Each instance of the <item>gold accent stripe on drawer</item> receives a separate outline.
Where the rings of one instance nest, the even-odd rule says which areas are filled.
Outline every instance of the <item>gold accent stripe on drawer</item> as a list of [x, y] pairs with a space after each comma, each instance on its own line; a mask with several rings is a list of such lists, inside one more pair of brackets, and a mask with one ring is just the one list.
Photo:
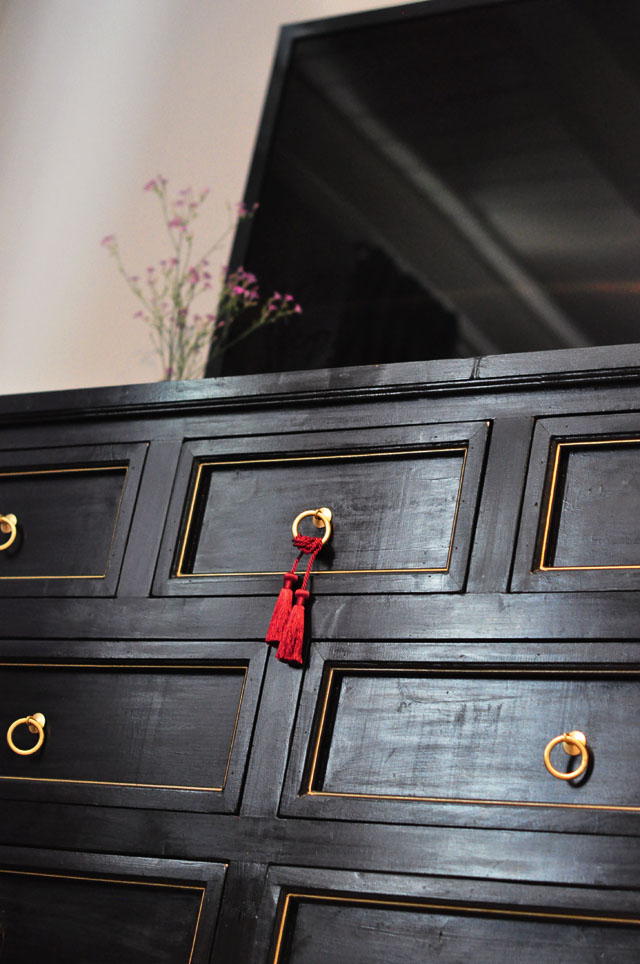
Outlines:
[[624, 812], [640, 812], [640, 806], [630, 806], [599, 804], [580, 804], [476, 798], [439, 797], [402, 794], [392, 794], [314, 790], [313, 785], [315, 779], [320, 749], [322, 743], [334, 673], [378, 673], [390, 675], [437, 675], [460, 676], [466, 675], [545, 676], [565, 677], [570, 676], [616, 677], [626, 675], [640, 677], [640, 670], [608, 669], [579, 670], [571, 669], [527, 669], [504, 667], [497, 669], [488, 669], [477, 667], [466, 669], [456, 667], [403, 669], [399, 672], [397, 667], [365, 667], [357, 666], [330, 667], [326, 680], [321, 715], [313, 748], [309, 774], [301, 791], [303, 796], [350, 799], [360, 799], [432, 803], [495, 806], [506, 806]]
[[507, 908], [487, 907], [477, 904], [467, 905], [411, 900], [392, 900], [375, 898], [323, 895], [300, 892], [288, 892], [285, 897], [274, 956], [272, 964], [279, 964], [284, 934], [291, 903], [296, 900], [350, 904], [356, 906], [373, 906], [422, 911], [427, 913], [434, 912], [465, 912], [480, 916], [507, 917], [515, 919], [533, 919], [581, 923], [582, 922], [639, 926], [640, 919], [558, 911], [515, 910]]
[[615, 570], [631, 570], [640, 569], [640, 564], [596, 565], [562, 566], [546, 565], [545, 560], [547, 552], [551, 521], [553, 513], [561, 454], [564, 449], [594, 446], [625, 444], [640, 444], [640, 438], [636, 438], [592, 440], [557, 443], [552, 475], [540, 555], [540, 562], [535, 571], [549, 572], [570, 571]]
[[74, 779], [0, 775], [0, 780], [99, 786], [126, 787], [145, 789], [180, 790], [188, 790], [210, 792], [222, 792], [225, 788], [235, 741], [241, 708], [247, 681], [248, 667], [240, 665], [226, 665], [128, 664], [34, 663], [0, 663], [0, 668], [17, 668], [96, 669], [115, 670], [119, 669], [164, 670], [203, 670], [216, 671], [242, 670], [244, 675], [224, 776], [221, 786], [208, 787], [156, 784]]
[[[206, 888], [201, 885], [173, 884], [160, 882], [131, 879], [107, 878], [97, 877], [90, 875], [51, 873], [0, 868], [0, 873], [35, 877], [104, 883], [163, 888], [182, 891], [195, 891], [201, 893], [201, 897], [189, 957], [186, 964], [191, 964], [192, 961], [206, 893]], [[224, 864], [225, 869], [229, 866]]]
[[67, 575], [62, 574], [52, 575], [42, 575], [12, 576], [0, 575], [0, 581], [50, 580], [71, 579], [75, 580], [82, 579], [106, 579], [109, 558], [112, 550], [126, 485], [129, 468], [128, 464], [114, 464], [114, 465], [79, 468], [47, 469], [30, 470], [22, 471], [0, 472], [0, 478], [16, 476], [51, 475], [55, 474], [108, 471], [124, 471], [124, 477], [117, 508], [107, 558], [107, 565], [103, 573], [95, 574]]
[[275, 464], [292, 462], [333, 461], [340, 459], [359, 459], [419, 455], [434, 455], [459, 453], [463, 456], [446, 564], [443, 568], [393, 568], [314, 571], [314, 577], [359, 573], [401, 573], [422, 572], [445, 573], [449, 571], [468, 452], [468, 447], [462, 445], [447, 448], [427, 448], [397, 451], [389, 450], [378, 452], [354, 453], [313, 456], [302, 456], [209, 462], [201, 462], [198, 467], [178, 563], [175, 573], [175, 578], [267, 576], [281, 575], [281, 570], [238, 572], [183, 572], [183, 565], [187, 547], [203, 469], [214, 466], [221, 466]]

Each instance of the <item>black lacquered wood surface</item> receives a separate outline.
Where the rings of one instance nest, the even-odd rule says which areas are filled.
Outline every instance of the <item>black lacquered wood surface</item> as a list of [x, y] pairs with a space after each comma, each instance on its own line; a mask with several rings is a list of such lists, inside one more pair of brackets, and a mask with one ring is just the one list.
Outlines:
[[[3, 582], [0, 649], [3, 729], [14, 719], [39, 710], [47, 716], [44, 752], [23, 759], [0, 749], [0, 824], [0, 867], [21, 873], [21, 886], [0, 892], [5, 954], [44, 954], [49, 939], [70, 964], [86, 964], [86, 941], [104, 932], [104, 955], [137, 960], [256, 962], [417, 959], [437, 950], [445, 959], [505, 960], [542, 946], [549, 959], [631, 960], [637, 944], [640, 849], [636, 770], [640, 602], [632, 568], [582, 571], [539, 566], [547, 517], [559, 533], [546, 558], [575, 561], [590, 543], [615, 554], [634, 546], [635, 443], [640, 405], [640, 357], [608, 350], [564, 356], [480, 361], [462, 370], [448, 363], [131, 388], [5, 400], [0, 417], [1, 447], [15, 467], [28, 450], [30, 465], [52, 466], [52, 453], [90, 448], [112, 464], [130, 451], [129, 472], [108, 569], [109, 591], [64, 589], [46, 581], [25, 600], [22, 580]], [[419, 556], [430, 541], [439, 559], [446, 543], [458, 456], [444, 451], [468, 446], [447, 573], [321, 573], [314, 579], [303, 668], [281, 664], [262, 641], [282, 576], [196, 575], [221, 550], [226, 564], [275, 558], [274, 570], [291, 565], [289, 475], [270, 486], [264, 458], [296, 458], [301, 468], [320, 455], [333, 471], [337, 454], [368, 453], [335, 487], [336, 541], [321, 567]], [[541, 756], [547, 742], [568, 727], [585, 730], [592, 762], [584, 780], [560, 783], [545, 771]], [[195, 571], [177, 575], [198, 465], [225, 463], [210, 471], [208, 494], [194, 517], [199, 535], [182, 560]], [[567, 450], [567, 470], [551, 494], [556, 447], [594, 440], [606, 442], [595, 461]], [[36, 900], [26, 884], [34, 873], [55, 909], [27, 934], [25, 922]], [[119, 928], [122, 887], [143, 896], [131, 902]], [[421, 519], [438, 538], [420, 541]], [[228, 520], [219, 546], [218, 513]], [[552, 758], [561, 768], [565, 751], [557, 747]]]

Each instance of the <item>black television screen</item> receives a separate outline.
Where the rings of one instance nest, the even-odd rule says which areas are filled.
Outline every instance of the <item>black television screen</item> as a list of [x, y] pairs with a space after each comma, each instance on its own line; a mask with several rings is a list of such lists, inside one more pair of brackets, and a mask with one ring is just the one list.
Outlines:
[[240, 226], [230, 263], [256, 273], [264, 291], [293, 292], [304, 314], [260, 331], [210, 365], [209, 374], [236, 374], [631, 343], [640, 340], [640, 4], [635, 0], [484, 0], [431, 0], [388, 9], [283, 27], [245, 198], [247, 205], [260, 204], [254, 218]]

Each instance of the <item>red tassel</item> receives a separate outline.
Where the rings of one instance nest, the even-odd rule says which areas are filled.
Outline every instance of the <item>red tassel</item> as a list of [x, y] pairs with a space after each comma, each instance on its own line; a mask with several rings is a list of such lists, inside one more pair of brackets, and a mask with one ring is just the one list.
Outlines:
[[281, 637], [280, 643], [276, 655], [279, 660], [302, 665], [303, 660], [304, 623], [305, 605], [311, 593], [304, 589], [298, 589], [295, 593], [295, 603], [292, 608], [287, 622]]
[[296, 583], [298, 579], [297, 575], [291, 572], [284, 573], [284, 584], [278, 596], [265, 639], [266, 643], [277, 644], [280, 642], [285, 626], [292, 610], [293, 598], [293, 593], [292, 588]]

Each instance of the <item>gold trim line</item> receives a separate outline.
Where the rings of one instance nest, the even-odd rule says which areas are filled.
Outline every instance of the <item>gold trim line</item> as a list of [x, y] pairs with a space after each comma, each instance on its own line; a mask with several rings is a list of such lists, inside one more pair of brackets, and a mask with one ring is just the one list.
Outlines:
[[560, 667], [551, 669], [523, 669], [518, 666], [495, 669], [446, 667], [427, 667], [399, 670], [393, 667], [369, 667], [344, 665], [329, 668], [325, 683], [325, 689], [308, 774], [301, 790], [302, 797], [316, 797], [452, 804], [588, 810], [639, 813], [640, 806], [632, 806], [608, 804], [588, 804], [472, 798], [463, 798], [397, 794], [328, 791], [313, 789], [319, 755], [324, 735], [327, 712], [335, 675], [351, 673], [369, 674], [378, 673], [393, 676], [422, 675], [427, 676], [469, 676], [500, 675], [508, 678], [514, 676], [555, 676], [559, 678], [576, 675], [594, 677], [594, 681], [603, 676], [640, 676], [640, 670], [610, 669], [580, 669], [574, 670]]
[[[94, 882], [163, 888], [176, 890], [201, 891], [201, 897], [189, 957], [186, 964], [191, 964], [195, 948], [206, 892], [206, 885], [170, 884], [159, 882], [113, 878], [103, 878], [90, 875], [57, 874], [13, 869], [0, 868], [0, 873], [27, 876], [43, 877], [55, 879], [83, 880]], [[224, 864], [225, 868], [229, 865]]]
[[534, 910], [514, 910], [509, 908], [487, 907], [477, 904], [455, 904], [430, 902], [427, 897], [424, 901], [412, 900], [389, 900], [382, 898], [361, 897], [357, 895], [349, 896], [336, 896], [329, 894], [325, 895], [294, 892], [287, 892], [285, 897], [274, 956], [272, 964], [278, 964], [290, 905], [295, 900], [299, 900], [332, 903], [345, 903], [355, 905], [372, 905], [404, 909], [421, 910], [427, 913], [446, 911], [451, 912], [461, 912], [481, 916], [490, 915], [526, 919], [533, 918], [545, 920], [558, 920], [639, 926], [640, 919], [608, 916], [595, 914], [583, 914], [566, 911], [546, 912]]
[[52, 778], [33, 776], [0, 775], [0, 780], [42, 783], [55, 783], [79, 785], [104, 786], [141, 789], [182, 790], [205, 792], [223, 792], [226, 785], [237, 732], [240, 714], [247, 682], [249, 666], [240, 664], [221, 665], [197, 664], [134, 664], [120, 663], [116, 664], [96, 663], [43, 663], [34, 661], [25, 663], [11, 662], [0, 662], [0, 668], [37, 669], [67, 669], [140, 670], [155, 671], [162, 670], [199, 671], [206, 670], [216, 672], [234, 670], [243, 674], [243, 678], [222, 785], [213, 787], [172, 785], [61, 778]]
[[240, 572], [183, 572], [183, 565], [190, 534], [203, 469], [214, 466], [242, 466], [292, 462], [330, 461], [341, 459], [386, 458], [417, 455], [434, 456], [443, 454], [462, 453], [462, 461], [446, 563], [444, 567], [367, 569], [314, 571], [314, 576], [329, 575], [380, 573], [445, 573], [449, 571], [457, 521], [469, 448], [467, 444], [444, 448], [425, 448], [399, 451], [393, 450], [359, 453], [299, 456], [289, 456], [278, 458], [208, 461], [199, 462], [197, 471], [178, 562], [174, 578], [204, 578], [219, 577], [270, 576], [281, 575], [281, 570]]
[[640, 564], [615, 564], [563, 566], [547, 565], [545, 561], [548, 545], [551, 522], [554, 510], [554, 505], [561, 453], [563, 449], [568, 449], [593, 446], [601, 446], [627, 444], [640, 444], [640, 438], [612, 439], [599, 439], [580, 441], [558, 442], [556, 448], [542, 541], [539, 565], [531, 572], [590, 571], [623, 570], [631, 570], [640, 569]]
[[113, 547], [129, 471], [129, 463], [79, 468], [47, 469], [6, 472], [0, 472], [0, 478], [19, 476], [66, 474], [86, 472], [124, 471], [124, 476], [117, 506], [110, 543], [107, 553], [105, 570], [101, 574], [57, 575], [34, 575], [12, 576], [0, 575], [0, 581], [53, 580], [105, 579], [109, 568], [109, 561]]

